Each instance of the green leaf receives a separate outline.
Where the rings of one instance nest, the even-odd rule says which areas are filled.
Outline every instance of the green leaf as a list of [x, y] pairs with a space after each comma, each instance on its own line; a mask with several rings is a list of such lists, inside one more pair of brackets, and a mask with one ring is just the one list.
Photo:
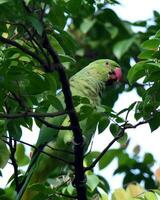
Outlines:
[[144, 71], [145, 73], [144, 64], [145, 66], [145, 62], [140, 62], [136, 64], [129, 70], [127, 77], [128, 80], [130, 84], [132, 84], [137, 81], [137, 80], [145, 75]]
[[95, 20], [93, 19], [86, 18], [86, 20], [85, 18], [80, 27], [80, 29], [82, 32], [82, 33], [86, 34], [93, 26], [95, 24]]
[[141, 59], [151, 59], [152, 58], [155, 51], [151, 50], [145, 50], [139, 54], [138, 57]]
[[119, 113], [118, 111], [117, 115], [120, 115], [125, 112], [128, 111], [128, 108], [126, 108], [122, 109]]
[[58, 110], [61, 110], [59, 111], [63, 110], [63, 106], [61, 101], [60, 101], [58, 97], [57, 99], [57, 97], [52, 95], [48, 95], [48, 97], [47, 98], [51, 105]]
[[119, 132], [120, 128], [117, 124], [112, 123], [110, 126], [110, 130], [113, 136], [116, 137]]
[[84, 134], [86, 130], [88, 133], [88, 131], [91, 132], [96, 130], [97, 124], [99, 120], [100, 116], [100, 113], [93, 112], [88, 118], [86, 123], [86, 127], [84, 128], [86, 128], [84, 132]]
[[156, 38], [160, 38], [160, 30], [158, 30], [155, 35]]
[[106, 194], [101, 194], [101, 200], [109, 200], [107, 192]]
[[160, 39], [154, 38], [156, 39], [151, 39], [146, 41], [142, 44], [142, 48], [150, 50], [155, 50], [159, 47], [160, 43]]
[[145, 77], [147, 78], [144, 79], [144, 82], [154, 82], [159, 81], [160, 73], [160, 71], [156, 71], [155, 72], [148, 74], [149, 75]]
[[112, 39], [113, 39], [117, 36], [119, 32], [118, 28], [112, 25], [112, 24], [108, 22], [104, 24], [104, 25], [106, 29], [110, 34]]
[[7, 125], [8, 130], [11, 137], [12, 136], [14, 139], [19, 140], [20, 140], [22, 134], [22, 130], [20, 126], [20, 120], [12, 120], [8, 122]]
[[44, 81], [44, 86], [45, 90], [50, 90], [52, 94], [56, 94], [57, 88], [57, 83], [53, 75], [54, 74], [48, 73], [44, 74], [43, 76], [45, 80]]
[[64, 8], [65, 8], [64, 4], [66, 4], [61, 1], [60, 3], [58, 2], [53, 3], [52, 8], [50, 10], [48, 17], [53, 26], [61, 30], [63, 30], [66, 24], [67, 17], [66, 17], [64, 13], [65, 13]]
[[99, 134], [103, 132], [108, 126], [110, 122], [110, 120], [106, 117], [101, 117], [101, 118], [98, 124], [98, 130]]
[[91, 151], [93, 152], [89, 152], [85, 157], [85, 162], [87, 166], [91, 165], [94, 159], [95, 159], [99, 156], [100, 152], [96, 151]]
[[8, 162], [8, 161], [10, 157], [9, 151], [5, 143], [1, 140], [0, 141], [0, 153], [1, 151], [0, 156], [0, 168], [4, 168]]
[[151, 131], [152, 132], [158, 128], [159, 128], [160, 124], [160, 113], [156, 113], [156, 115], [155, 113], [153, 119], [149, 120], [149, 124]]
[[0, 4], [3, 4], [8, 2], [12, 0], [0, 0]]
[[158, 189], [152, 189], [152, 191], [158, 195], [159, 198], [160, 195], [160, 190]]
[[134, 42], [136, 40], [134, 38], [130, 38], [128, 39], [127, 39], [120, 41], [114, 45], [113, 50], [115, 56], [119, 59], [128, 51]]
[[137, 103], [138, 102], [134, 102], [128, 107], [128, 111], [130, 111], [134, 108]]
[[141, 78], [147, 74], [147, 75], [152, 72], [155, 71], [160, 71], [160, 67], [159, 63], [148, 63], [144, 61], [140, 62], [139, 62], [132, 67], [129, 71], [127, 77], [130, 84], [132, 84], [138, 80], [140, 78]]
[[75, 188], [71, 185], [73, 184], [69, 184], [67, 187], [67, 191], [70, 195], [74, 193], [73, 192], [75, 191]]
[[14, 188], [12, 187], [8, 187], [3, 191], [5, 192], [0, 194], [0, 199], [3, 200], [15, 200], [16, 198], [16, 193]]
[[126, 133], [123, 135], [124, 136], [119, 139], [116, 141], [122, 145], [125, 145], [128, 139], [127, 133]]
[[26, 88], [28, 93], [29, 94], [34, 95], [42, 93], [45, 89], [45, 82], [42, 76], [36, 73], [33, 73], [33, 72], [28, 75], [29, 82], [30, 80], [30, 85]]
[[92, 174], [93, 175], [87, 175], [87, 186], [92, 190], [90, 191], [94, 191], [98, 185], [100, 181], [98, 177], [96, 175]]
[[5, 127], [6, 125], [5, 120], [0, 120], [0, 139], [2, 137], [5, 131]]
[[7, 73], [7, 77], [5, 77], [9, 80], [14, 80], [12, 81], [18, 80], [22, 80], [26, 78], [27, 76], [25, 69], [20, 66], [18, 66], [18, 62], [17, 61], [17, 66], [14, 66], [12, 62], [11, 65], [11, 66]]
[[49, 187], [46, 186], [46, 185], [38, 183], [35, 183], [29, 186], [29, 190], [37, 191], [40, 192], [40, 193], [48, 196], [48, 195], [53, 193], [53, 190]]
[[91, 115], [93, 111], [93, 107], [92, 106], [88, 104], [89, 105], [85, 105], [81, 106], [79, 114], [79, 120], [82, 120], [86, 118], [90, 115]]
[[49, 36], [50, 41], [52, 45], [57, 52], [57, 53], [61, 55], [65, 55], [65, 54], [64, 50], [60, 44], [60, 43], [55, 37], [51, 36]]
[[31, 59], [27, 56], [22, 56], [18, 59], [21, 61], [27, 62], [31, 62]]
[[[99, 188], [104, 190], [105, 192], [105, 193], [110, 191], [110, 186], [108, 182], [104, 176], [103, 177], [103, 173], [102, 175], [98, 175], [98, 177], [100, 180], [100, 182], [98, 186]], [[101, 192], [100, 191], [100, 193], [101, 193]]]
[[32, 16], [28, 16], [27, 18], [28, 20], [33, 26], [39, 35], [42, 35], [43, 29], [43, 27], [40, 21], [36, 18]]
[[105, 155], [100, 159], [99, 164], [99, 169], [101, 170], [108, 166], [116, 156], [117, 151], [113, 150], [108, 150], [110, 151], [107, 151]]
[[[33, 200], [46, 200], [48, 197], [49, 196], [45, 193], [39, 192], [41, 193], [36, 194], [32, 199]], [[54, 198], [54, 200], [58, 200], [56, 199]]]
[[72, 13], [74, 15], [76, 15], [78, 10], [79, 10], [79, 9], [81, 5], [82, 0], [76, 0], [76, 2], [75, 4], [75, 0], [69, 0], [67, 3], [67, 8], [71, 14]]
[[69, 32], [64, 31], [60, 30], [60, 34], [54, 32], [53, 34], [56, 39], [62, 47], [67, 55], [73, 56], [75, 55], [75, 51], [77, 47], [77, 42], [72, 36]]
[[23, 144], [17, 144], [16, 150], [16, 154], [15, 154], [17, 162], [19, 166], [24, 166], [28, 164], [29, 163], [29, 159], [25, 154], [25, 148]]
[[[113, 137], [119, 136], [118, 135], [120, 132], [120, 127], [116, 124], [111, 124], [110, 127], [111, 134], [113, 135]], [[124, 133], [123, 136], [122, 136], [116, 141], [119, 142], [121, 144], [125, 144], [127, 141], [128, 137], [126, 133]]]
[[146, 165], [151, 164], [149, 165], [153, 165], [155, 161], [152, 154], [149, 153], [145, 153], [144, 160], [143, 161]]
[[156, 195], [152, 192], [145, 192], [144, 194], [145, 200], [158, 200]]
[[134, 26], [138, 26], [145, 27], [147, 23], [146, 21], [137, 21], [131, 24]]
[[63, 54], [58, 54], [61, 61], [63, 64], [65, 62], [76, 63], [76, 60], [70, 56]]

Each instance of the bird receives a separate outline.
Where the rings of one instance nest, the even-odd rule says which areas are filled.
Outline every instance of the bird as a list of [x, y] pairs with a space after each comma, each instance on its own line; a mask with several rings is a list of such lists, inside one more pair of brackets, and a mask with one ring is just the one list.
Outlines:
[[[38, 147], [42, 146], [44, 147], [43, 151], [52, 156], [52, 158], [43, 153], [38, 153], [37, 160], [33, 162], [31, 161], [36, 157], [33, 152], [33, 157], [30, 162], [34, 164], [32, 168], [29, 166], [32, 172], [26, 186], [25, 184], [25, 190], [22, 196], [22, 200], [32, 199], [34, 192], [28, 189], [29, 185], [36, 183], [45, 183], [48, 177], [54, 170], [59, 169], [59, 172], [67, 163], [73, 162], [75, 156], [71, 153], [73, 149], [73, 134], [71, 130], [61, 130], [50, 128], [44, 125], [40, 129], [39, 135], [36, 146]], [[93, 110], [98, 106], [101, 105], [101, 98], [103, 91], [105, 91], [107, 85], [111, 85], [122, 80], [122, 71], [118, 63], [112, 60], [108, 59], [100, 59], [92, 62], [88, 65], [72, 76], [69, 80], [70, 87], [71, 91], [73, 97], [78, 97], [82, 98], [87, 99]], [[85, 151], [90, 143], [91, 139], [94, 134], [94, 130], [87, 130], [86, 127], [87, 119], [82, 119], [79, 123], [85, 138]], [[70, 121], [68, 116], [64, 115], [54, 118], [46, 118], [47, 122], [59, 126], [65, 126], [69, 125]], [[62, 92], [57, 94], [57, 97], [64, 106], [64, 97]], [[75, 107], [76, 112], [79, 113], [84, 104], [81, 103]], [[48, 112], [56, 112], [57, 110], [53, 106], [49, 106]], [[66, 159], [66, 163], [62, 162]]]

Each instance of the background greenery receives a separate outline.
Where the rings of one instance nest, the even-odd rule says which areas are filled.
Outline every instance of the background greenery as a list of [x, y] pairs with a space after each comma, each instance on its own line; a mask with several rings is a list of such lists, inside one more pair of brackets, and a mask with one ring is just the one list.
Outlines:
[[[118, 4], [118, 1], [78, 0], [50, 0], [40, 1], [28, 0], [24, 1], [32, 13], [28, 13], [22, 1], [18, 0], [0, 0], [0, 35], [17, 42], [26, 48], [30, 49], [42, 58], [46, 56], [42, 49], [41, 38], [43, 30], [43, 25], [40, 20], [43, 8], [45, 7], [44, 21], [46, 26], [50, 41], [60, 58], [64, 66], [69, 77], [77, 72], [93, 60], [104, 58], [112, 59], [118, 62], [122, 68], [124, 78], [123, 83], [116, 87], [108, 87], [101, 103], [106, 106], [105, 117], [103, 111], [90, 116], [90, 121], [89, 128], [95, 129], [98, 123], [98, 128], [99, 134], [108, 127], [113, 136], [116, 138], [120, 130], [124, 128], [126, 134], [119, 141], [120, 145], [118, 149], [109, 149], [98, 163], [99, 170], [106, 168], [116, 157], [118, 160], [118, 165], [113, 174], [124, 174], [123, 183], [122, 187], [126, 188], [129, 183], [136, 182], [140, 184], [147, 189], [157, 189], [159, 184], [156, 180], [151, 169], [155, 162], [153, 155], [150, 152], [145, 154], [143, 158], [139, 158], [139, 149], [137, 145], [134, 150], [133, 156], [129, 155], [126, 150], [129, 143], [127, 139], [127, 130], [148, 123], [151, 131], [152, 132], [158, 128], [160, 124], [160, 115], [159, 111], [160, 99], [159, 93], [160, 89], [160, 66], [159, 62], [160, 56], [159, 48], [160, 42], [160, 12], [154, 11], [153, 24], [151, 25], [145, 21], [132, 22], [121, 20], [113, 10], [107, 7], [112, 4]], [[0, 113], [18, 113], [23, 112], [25, 107], [36, 110], [38, 112], [47, 112], [48, 108], [50, 104], [61, 109], [61, 106], [55, 95], [57, 91], [61, 86], [56, 74], [44, 73], [35, 59], [19, 49], [0, 40]], [[33, 118], [23, 118], [11, 120], [5, 120], [2, 115], [0, 123], [0, 133], [2, 141], [6, 141], [6, 137], [11, 137], [12, 141], [19, 141], [23, 133], [22, 126], [32, 130]], [[88, 198], [93, 199], [107, 199], [107, 194], [110, 189], [107, 178], [96, 175], [92, 171], [88, 175]], [[112, 108], [118, 97], [123, 91], [128, 92], [135, 89], [141, 100], [132, 104], [127, 108], [118, 113], [113, 112]], [[28, 165], [29, 159], [25, 152], [24, 144], [20, 143], [16, 143], [16, 151], [15, 156], [18, 166]], [[0, 191], [0, 199], [15, 199], [15, 187], [14, 176], [12, 176], [6, 188]], [[1, 142], [0, 150], [1, 148], [0, 164], [1, 168], [5, 167], [12, 149], [14, 149], [14, 145], [6, 146], [4, 142]], [[47, 194], [53, 194], [53, 199], [56, 188], [52, 189], [48, 186], [40, 185], [35, 185], [32, 189], [42, 191], [45, 195], [43, 199], [48, 198]], [[101, 152], [90, 152], [85, 159], [85, 164], [90, 165]], [[72, 195], [74, 192], [71, 183], [67, 183], [59, 190], [65, 194]], [[124, 195], [131, 195], [121, 189], [119, 194], [116, 190], [111, 199], [115, 200], [122, 199], [122, 192], [126, 199], [132, 198]], [[127, 122], [127, 116], [131, 110], [134, 111], [134, 116], [138, 123]], [[140, 190], [143, 193], [140, 199], [156, 199], [155, 193], [144, 193]], [[133, 31], [133, 27], [145, 27], [145, 32], [137, 32]], [[87, 118], [90, 110], [85, 109], [81, 114]], [[131, 69], [131, 60], [137, 62]], [[55, 184], [61, 185], [63, 181], [59, 179]], [[25, 172], [19, 170], [20, 178]], [[18, 103], [17, 97], [21, 97], [22, 101]], [[41, 124], [36, 120], [36, 124], [41, 128]], [[143, 77], [143, 81], [136, 82]], [[31, 39], [36, 38], [37, 43]], [[133, 173], [135, 169], [139, 173]]]

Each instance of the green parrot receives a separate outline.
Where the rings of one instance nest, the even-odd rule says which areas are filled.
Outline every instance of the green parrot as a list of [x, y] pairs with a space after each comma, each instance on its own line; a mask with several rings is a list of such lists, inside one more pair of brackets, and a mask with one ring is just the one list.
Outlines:
[[[42, 153], [39, 153], [38, 158], [34, 164], [32, 171], [32, 174], [29, 181], [28, 185], [35, 183], [41, 183], [45, 182], [50, 173], [58, 167], [59, 169], [64, 167], [67, 164], [61, 160], [62, 159], [72, 163], [74, 159], [74, 155], [70, 153], [73, 149], [72, 144], [73, 138], [72, 131], [66, 130], [60, 130], [49, 128], [43, 125], [40, 130], [39, 137], [37, 141], [37, 147], [44, 146], [46, 147], [42, 150], [53, 156], [52, 158]], [[71, 77], [69, 81], [72, 94], [72, 96], [78, 96], [87, 98], [90, 102], [93, 107], [100, 105], [101, 101], [101, 95], [105, 88], [106, 84], [111, 84], [114, 82], [119, 82], [122, 78], [122, 73], [120, 68], [118, 64], [114, 61], [107, 59], [101, 59], [93, 62]], [[60, 125], [65, 126], [69, 125], [69, 117], [65, 115], [53, 118], [45, 119], [50, 123], [55, 125], [60, 126]], [[94, 133], [91, 131], [85, 131], [86, 121], [85, 119], [79, 122], [83, 133], [85, 137], [85, 150], [88, 146]], [[26, 189], [23, 195], [22, 200], [32, 200], [33, 191]], [[62, 92], [59, 94], [57, 96], [64, 105], [63, 99], [64, 100]], [[50, 106], [48, 112], [56, 112], [57, 110]], [[79, 112], [82, 105], [82, 103], [76, 107], [76, 112]], [[35, 157], [33, 152], [33, 157], [31, 160]], [[56, 158], [61, 158], [57, 160]], [[56, 157], [55, 160], [53, 157]]]

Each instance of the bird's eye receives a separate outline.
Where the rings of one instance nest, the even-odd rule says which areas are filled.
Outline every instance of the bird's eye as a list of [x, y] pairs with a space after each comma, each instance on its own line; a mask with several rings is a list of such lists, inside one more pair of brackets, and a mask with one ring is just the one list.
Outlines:
[[106, 65], [109, 65], [108, 61], [107, 63], [106, 61]]

